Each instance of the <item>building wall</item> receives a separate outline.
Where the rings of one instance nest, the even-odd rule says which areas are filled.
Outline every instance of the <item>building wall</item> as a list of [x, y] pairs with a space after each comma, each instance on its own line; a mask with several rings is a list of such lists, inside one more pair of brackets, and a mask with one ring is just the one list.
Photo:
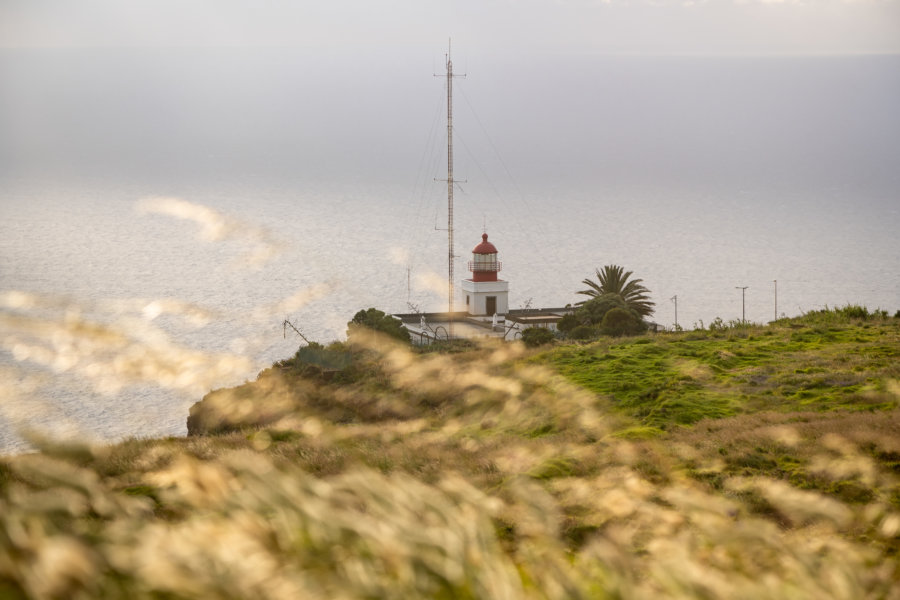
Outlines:
[[488, 297], [492, 296], [496, 297], [496, 311], [498, 315], [505, 315], [508, 311], [508, 282], [500, 280], [496, 281], [478, 282], [470, 280], [463, 280], [462, 285], [464, 300], [466, 303], [466, 310], [472, 315], [488, 315], [486, 307]]
[[511, 322], [516, 322], [516, 330], [523, 330], [531, 328], [539, 328], [548, 329], [555, 332], [558, 331], [557, 322], [547, 322], [533, 323], [514, 321], [511, 320]]

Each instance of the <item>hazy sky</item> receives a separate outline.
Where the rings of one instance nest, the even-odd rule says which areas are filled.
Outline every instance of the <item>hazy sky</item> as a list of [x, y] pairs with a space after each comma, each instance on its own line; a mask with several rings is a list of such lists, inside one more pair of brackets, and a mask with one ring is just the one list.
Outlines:
[[545, 52], [675, 54], [823, 54], [900, 53], [900, 0], [323, 0], [1, 0], [0, 5], [0, 47], [139, 46], [288, 46], [356, 53], [375, 46], [409, 51], [450, 37], [468, 52]]
[[[443, 71], [442, 58], [451, 35], [456, 69], [469, 75], [458, 90], [460, 111], [470, 99], [481, 115], [458, 119], [459, 144], [472, 144], [479, 119], [487, 123], [506, 160], [522, 171], [564, 162], [571, 174], [645, 173], [648, 165], [683, 174], [692, 163], [722, 173], [766, 162], [766, 181], [785, 163], [795, 180], [836, 173], [882, 181], [895, 170], [899, 77], [892, 65], [900, 54], [900, 0], [169, 0], [0, 0], [0, 138], [0, 171], [18, 172], [21, 166], [104, 165], [196, 164], [199, 159], [245, 167], [293, 161], [289, 170], [375, 173], [415, 167], [430, 125], [442, 106], [442, 84], [430, 75]], [[742, 56], [875, 54], [894, 55], [871, 62], [755, 63]], [[672, 61], [668, 55], [725, 57], [731, 63]], [[492, 156], [491, 148], [471, 148], [475, 156]]]

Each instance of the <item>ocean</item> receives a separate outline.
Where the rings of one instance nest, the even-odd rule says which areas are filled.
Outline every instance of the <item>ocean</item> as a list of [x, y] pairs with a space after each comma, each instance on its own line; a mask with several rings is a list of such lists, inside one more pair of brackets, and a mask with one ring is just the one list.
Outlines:
[[[436, 180], [446, 176], [445, 93], [430, 61], [327, 60], [279, 50], [85, 51], [1, 50], [0, 63], [0, 170], [0, 452], [27, 451], [26, 429], [99, 440], [185, 434], [187, 410], [206, 390], [250, 380], [273, 361], [290, 356], [303, 341], [282, 323], [287, 319], [312, 341], [341, 339], [355, 311], [372, 306], [392, 313], [446, 308], [446, 184]], [[578, 301], [582, 282], [605, 264], [621, 264], [651, 290], [659, 324], [678, 323], [685, 328], [707, 325], [716, 317], [768, 322], [778, 316], [850, 303], [896, 312], [900, 304], [900, 57], [734, 58], [549, 56], [527, 61], [469, 56], [454, 95], [456, 274], [462, 279], [470, 252], [486, 230], [499, 250], [512, 307], [555, 307]]]

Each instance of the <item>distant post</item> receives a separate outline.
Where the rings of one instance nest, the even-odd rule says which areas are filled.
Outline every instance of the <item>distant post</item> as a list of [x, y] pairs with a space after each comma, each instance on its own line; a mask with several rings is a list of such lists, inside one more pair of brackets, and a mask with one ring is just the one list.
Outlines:
[[742, 323], [746, 323], [745, 316], [745, 291], [750, 286], [735, 286], [735, 289], [741, 289], [742, 293]]
[[674, 303], [675, 318], [674, 322], [676, 331], [678, 328], [677, 307], [677, 293], [676, 295], [671, 298], [671, 299]]
[[774, 286], [774, 294], [775, 317], [776, 322], [778, 318], [777, 303], [777, 280], [773, 280]]

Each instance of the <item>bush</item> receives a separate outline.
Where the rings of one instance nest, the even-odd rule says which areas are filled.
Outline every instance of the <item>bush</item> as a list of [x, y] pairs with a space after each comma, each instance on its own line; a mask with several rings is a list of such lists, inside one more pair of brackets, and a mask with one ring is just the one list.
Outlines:
[[601, 332], [606, 335], [614, 336], [631, 335], [639, 334], [645, 330], [646, 326], [633, 312], [622, 308], [611, 308], [605, 315], [601, 323]]
[[868, 310], [865, 306], [847, 304], [845, 307], [835, 309], [836, 312], [847, 318], [852, 318], [864, 320], [868, 319], [871, 316]]
[[326, 347], [316, 342], [312, 342], [307, 346], [300, 347], [294, 355], [292, 365], [295, 370], [300, 372], [318, 374], [344, 370], [353, 363], [353, 355], [341, 342], [335, 342]]
[[[720, 331], [725, 331], [728, 327], [724, 322], [721, 317], [717, 316], [709, 325], [709, 331], [713, 332]], [[702, 320], [701, 322], [701, 330], [702, 328]]]
[[568, 334], [568, 338], [575, 340], [589, 340], [597, 338], [599, 336], [599, 332], [595, 327], [588, 325], [579, 325], [571, 330]]
[[[826, 306], [821, 309], [808, 311], [794, 320], [796, 321], [812, 325], [820, 325], [841, 324], [854, 321], [863, 321], [885, 319], [889, 317], [889, 313], [883, 309], [876, 309], [871, 311], [865, 306], [849, 304], [842, 307], [832, 307]], [[900, 315], [900, 311], [896, 312], [895, 317]]]
[[348, 338], [352, 338], [355, 330], [361, 327], [382, 333], [399, 340], [406, 342], [410, 341], [409, 331], [404, 327], [400, 321], [382, 311], [372, 308], [359, 311], [348, 324], [348, 328], [347, 332]]
[[[560, 332], [567, 334], [577, 327], [582, 324], [577, 315], [573, 313], [564, 315], [557, 324], [557, 327]], [[897, 314], [900, 314], [899, 310]]]
[[615, 308], [627, 310], [627, 306], [625, 302], [619, 295], [613, 294], [605, 294], [588, 301], [578, 309], [575, 314], [579, 322], [585, 324], [597, 324], [601, 323], [607, 312]]
[[524, 330], [521, 335], [522, 340], [526, 346], [531, 348], [550, 343], [555, 337], [552, 331], [548, 329], [532, 327]]

